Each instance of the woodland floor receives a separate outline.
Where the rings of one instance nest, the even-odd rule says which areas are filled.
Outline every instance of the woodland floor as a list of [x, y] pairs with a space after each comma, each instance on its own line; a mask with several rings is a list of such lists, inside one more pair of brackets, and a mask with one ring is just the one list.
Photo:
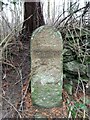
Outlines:
[[[69, 98], [67, 93], [64, 89], [63, 92], [63, 98], [62, 107], [57, 107], [49, 109], [43, 109], [33, 106], [31, 100], [31, 96], [30, 92], [28, 88], [29, 81], [30, 69], [30, 49], [29, 42], [31, 41], [23, 41], [16, 45], [11, 47], [10, 49], [10, 53], [8, 56], [7, 61], [3, 62], [3, 74], [2, 78], [3, 78], [2, 82], [3, 92], [3, 118], [16, 118], [20, 117], [21, 114], [22, 118], [35, 118], [40, 115], [40, 116], [50, 118], [67, 118], [68, 113], [67, 111], [67, 107], [68, 107], [66, 103]], [[78, 98], [76, 97], [75, 99], [79, 100], [79, 97], [83, 96], [82, 95], [82, 93], [80, 93]], [[73, 104], [72, 100], [69, 105], [71, 105]]]

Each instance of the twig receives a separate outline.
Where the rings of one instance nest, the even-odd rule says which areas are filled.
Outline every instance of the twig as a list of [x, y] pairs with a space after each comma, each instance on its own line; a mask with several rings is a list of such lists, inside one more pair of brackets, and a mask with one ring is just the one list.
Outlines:
[[[62, 19], [56, 27], [58, 28], [59, 25], [69, 17], [72, 15], [71, 14], [67, 15], [64, 19]], [[79, 9], [74, 11], [72, 14], [74, 14], [80, 11], [81, 10], [86, 8], [87, 7], [83, 7]]]
[[[15, 26], [17, 27], [13, 29], [4, 39], [0, 42], [0, 46], [2, 46], [4, 42], [5, 43], [6, 42], [15, 30], [15, 29], [19, 28], [20, 25], [32, 17], [32, 15], [29, 16], [29, 17], [22, 22], [17, 26]], [[9, 42], [9, 41], [8, 40], [8, 42]]]
[[20, 118], [22, 118], [21, 114], [19, 112], [13, 104], [4, 97], [2, 96], [3, 99], [10, 105], [11, 105], [18, 114]]
[[[69, 10], [68, 8], [67, 11], [63, 11], [63, 13], [59, 15], [57, 19], [54, 23], [54, 25], [57, 23], [59, 19], [63, 14]], [[73, 4], [72, 5], [71, 7], [72, 7], [78, 2], [76, 2]]]
[[29, 85], [29, 82], [28, 84], [25, 91], [23, 96], [22, 97], [22, 102], [21, 100], [19, 111], [21, 111], [23, 105], [24, 99], [27, 93]]
[[[22, 71], [23, 70], [19, 69], [20, 80], [22, 88], [23, 88], [23, 82], [22, 79], [23, 81]], [[19, 111], [23, 110], [23, 100], [24, 100], [22, 96], [22, 98], [21, 104], [19, 110]], [[23, 96], [23, 91], [22, 89], [21, 95]]]
[[[78, 68], [78, 76], [80, 81], [81, 81], [83, 89], [83, 93], [84, 97], [83, 102], [85, 105], [85, 99], [86, 101], [85, 96], [85, 88], [80, 76], [80, 72]], [[86, 114], [85, 113], [85, 109], [83, 113], [83, 118], [85, 118]]]
[[35, 70], [33, 70], [29, 75], [30, 77], [28, 81], [28, 83], [25, 91], [23, 96], [22, 97], [22, 101], [21, 101], [19, 110], [20, 112], [23, 105], [23, 102], [28, 90], [30, 81], [32, 77], [32, 76], [35, 72]]
[[69, 113], [68, 118], [72, 118], [71, 111], [73, 110], [73, 106], [71, 106]]

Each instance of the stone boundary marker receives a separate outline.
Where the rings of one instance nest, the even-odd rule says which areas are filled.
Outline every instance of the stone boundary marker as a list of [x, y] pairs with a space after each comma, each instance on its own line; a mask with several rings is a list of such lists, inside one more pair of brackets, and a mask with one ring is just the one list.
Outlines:
[[49, 108], [57, 106], [60, 106], [62, 103], [62, 94], [63, 76], [63, 57], [62, 53], [63, 49], [63, 41], [60, 32], [55, 29], [54, 27], [48, 26], [41, 26], [33, 32], [33, 34], [31, 38], [31, 50], [30, 48], [31, 56], [31, 71], [32, 75], [31, 82], [31, 96], [33, 105], [36, 105], [42, 107]]

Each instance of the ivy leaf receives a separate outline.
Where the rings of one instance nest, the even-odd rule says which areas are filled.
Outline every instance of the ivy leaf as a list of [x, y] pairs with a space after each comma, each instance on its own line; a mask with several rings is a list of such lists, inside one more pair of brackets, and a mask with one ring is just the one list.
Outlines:
[[80, 109], [85, 110], [87, 110], [87, 106], [85, 104], [81, 103], [76, 103], [75, 106]]
[[76, 110], [73, 109], [71, 112], [73, 118], [75, 118], [76, 114]]

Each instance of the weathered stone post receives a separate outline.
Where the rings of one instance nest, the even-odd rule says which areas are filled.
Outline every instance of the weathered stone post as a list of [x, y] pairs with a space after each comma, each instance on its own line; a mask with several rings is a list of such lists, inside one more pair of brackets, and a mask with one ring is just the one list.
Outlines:
[[63, 47], [62, 38], [60, 32], [59, 32], [54, 28], [50, 26], [42, 26], [35, 30], [31, 38], [31, 69], [32, 73], [31, 84], [31, 93], [32, 103], [35, 105], [48, 108], [58, 106], [60, 106], [62, 101], [62, 94], [63, 76], [63, 58], [62, 53]]

